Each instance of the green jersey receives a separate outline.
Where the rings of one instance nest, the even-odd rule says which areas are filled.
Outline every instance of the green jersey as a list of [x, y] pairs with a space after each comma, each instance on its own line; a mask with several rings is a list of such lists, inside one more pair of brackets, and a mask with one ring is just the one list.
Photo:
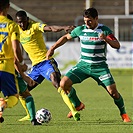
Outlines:
[[71, 33], [72, 34], [70, 34], [72, 38], [80, 37], [78, 38], [80, 38], [81, 48], [81, 55], [80, 60], [83, 61], [87, 62], [88, 63], [98, 63], [106, 61], [106, 53], [107, 49], [106, 46], [107, 46], [106, 42], [102, 40], [99, 38], [99, 34], [103, 32], [107, 37], [110, 34], [112, 34], [112, 31], [107, 27], [102, 24], [98, 24], [98, 25], [94, 30], [90, 29], [87, 28], [86, 25], [79, 26], [74, 29]]

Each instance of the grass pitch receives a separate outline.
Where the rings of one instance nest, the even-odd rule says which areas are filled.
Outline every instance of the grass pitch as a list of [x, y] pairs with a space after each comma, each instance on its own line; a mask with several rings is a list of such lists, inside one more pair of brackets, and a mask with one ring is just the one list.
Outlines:
[[[5, 119], [4, 123], [0, 124], [0, 133], [65, 133], [63, 132], [72, 133], [132, 133], [133, 131], [133, 122], [129, 123], [123, 123], [118, 110], [113, 101], [113, 100], [103, 88], [97, 85], [95, 81], [91, 79], [86, 79], [83, 83], [74, 85], [77, 91], [77, 93], [80, 99], [86, 106], [85, 110], [84, 110], [80, 112], [81, 116], [81, 120], [77, 122], [72, 119], [74, 118], [68, 119], [66, 116], [69, 111], [68, 107], [66, 106], [61, 97], [57, 92], [56, 90], [49, 81], [45, 81], [31, 92], [34, 98], [36, 107], [36, 110], [40, 109], [44, 107], [49, 109], [51, 111], [52, 115], [52, 119], [49, 124], [44, 124], [41, 126], [32, 126], [30, 122], [30, 121], [19, 122], [18, 119], [23, 118], [21, 117], [25, 116], [25, 112], [20, 103], [20, 101], [14, 108], [5, 110], [3, 115]], [[129, 114], [130, 118], [133, 118], [133, 92], [132, 88], [133, 76], [133, 71], [131, 70], [112, 70], [117, 87], [124, 99], [127, 112]]]

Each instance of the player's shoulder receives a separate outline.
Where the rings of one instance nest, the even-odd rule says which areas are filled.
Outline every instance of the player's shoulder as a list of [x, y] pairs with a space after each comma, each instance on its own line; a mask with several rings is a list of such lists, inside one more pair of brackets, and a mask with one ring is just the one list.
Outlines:
[[112, 33], [112, 30], [107, 26], [103, 24], [98, 24], [98, 28], [96, 29], [100, 29], [105, 33], [103, 34], [107, 35]]
[[7, 23], [10, 30], [15, 31], [13, 30], [18, 30], [19, 28], [17, 23], [12, 20], [11, 20], [7, 18], [6, 20], [6, 24]]
[[30, 21], [29, 23], [30, 27], [32, 27], [36, 29], [36, 28], [39, 29], [37, 28], [42, 28], [47, 24], [39, 23], [41, 22]]
[[83, 31], [81, 30], [85, 29], [85, 25], [80, 25], [78, 26], [73, 30], [78, 31]]
[[103, 24], [98, 23], [100, 24], [98, 24], [98, 29], [102, 29], [103, 31], [105, 30], [109, 30], [111, 29], [107, 26]]
[[81, 30], [85, 28], [85, 25], [80, 25], [75, 28], [80, 29], [81, 29]]
[[5, 18], [6, 23], [8, 23], [8, 25], [17, 25], [17, 23], [12, 20], [11, 20], [7, 18]]

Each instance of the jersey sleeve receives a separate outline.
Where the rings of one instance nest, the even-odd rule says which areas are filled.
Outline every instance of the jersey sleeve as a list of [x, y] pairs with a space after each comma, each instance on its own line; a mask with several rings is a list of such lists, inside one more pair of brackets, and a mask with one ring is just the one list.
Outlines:
[[81, 32], [82, 28], [83, 27], [79, 26], [77, 27], [73, 30], [71, 31], [70, 36], [73, 38], [75, 38], [79, 36]]
[[10, 30], [11, 28], [11, 41], [16, 40], [20, 41], [18, 40], [20, 40], [20, 36], [19, 29], [17, 24], [12, 24]]
[[36, 27], [39, 31], [44, 32], [44, 28], [46, 25], [47, 24], [37, 23], [37, 27]]
[[112, 30], [106, 26], [103, 26], [103, 29], [102, 29], [105, 35], [108, 36], [108, 35], [113, 34]]

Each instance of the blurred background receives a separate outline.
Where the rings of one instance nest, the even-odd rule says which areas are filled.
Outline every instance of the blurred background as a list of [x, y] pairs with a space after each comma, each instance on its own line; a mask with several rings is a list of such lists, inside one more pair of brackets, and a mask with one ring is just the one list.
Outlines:
[[[107, 55], [109, 67], [114, 68], [132, 68], [133, 66], [133, 57], [132, 59], [133, 51], [133, 0], [113, 0], [109, 1], [105, 0], [26, 0], [23, 1], [19, 0], [10, 0], [11, 2], [11, 7], [9, 11], [11, 16], [14, 18], [16, 11], [21, 10], [21, 9], [26, 11], [31, 20], [37, 21], [42, 23], [46, 23], [49, 25], [74, 25], [76, 26], [84, 24], [82, 14], [84, 9], [86, 9], [90, 7], [94, 7], [98, 10], [99, 16], [99, 23], [102, 23], [109, 27], [114, 33], [115, 36], [117, 37], [121, 44], [121, 48], [119, 50], [115, 50], [109, 47]], [[62, 72], [65, 72], [78, 61], [79, 57], [80, 47], [79, 41], [80, 40], [76, 39], [69, 42], [69, 44], [62, 47], [56, 52], [55, 57], [57, 60], [59, 64], [59, 66]], [[62, 32], [56, 33], [44, 33], [44, 37], [47, 47], [49, 47], [63, 35], [65, 34], [63, 30]], [[25, 59], [29, 64], [30, 67], [30, 61], [26, 53], [23, 51], [24, 57]]]

